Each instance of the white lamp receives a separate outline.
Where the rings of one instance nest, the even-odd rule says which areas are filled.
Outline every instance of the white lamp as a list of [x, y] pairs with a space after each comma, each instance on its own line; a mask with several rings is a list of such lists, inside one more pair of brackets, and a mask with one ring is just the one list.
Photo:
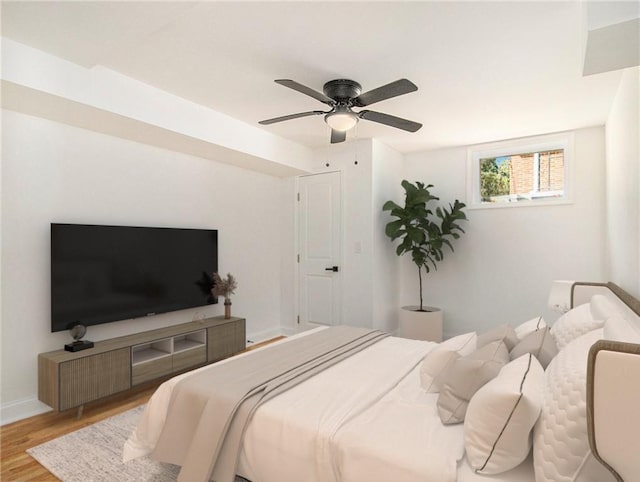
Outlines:
[[575, 281], [561, 280], [554, 280], [552, 283], [548, 301], [548, 306], [557, 312], [564, 313], [571, 309], [572, 288]]
[[351, 129], [356, 125], [358, 121], [358, 117], [355, 113], [345, 110], [337, 110], [336, 112], [330, 113], [325, 116], [325, 121], [333, 130], [340, 131], [347, 131]]

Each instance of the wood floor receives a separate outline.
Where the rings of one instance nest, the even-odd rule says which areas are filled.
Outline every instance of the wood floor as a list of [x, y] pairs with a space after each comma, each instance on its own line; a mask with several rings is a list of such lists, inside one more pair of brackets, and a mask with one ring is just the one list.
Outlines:
[[[157, 387], [163, 380], [157, 382], [146, 384], [140, 387], [85, 405], [82, 417], [77, 419], [75, 409], [64, 412], [50, 412], [25, 419], [0, 427], [1, 451], [1, 461], [0, 482], [19, 482], [36, 481], [41, 482], [55, 481], [59, 480], [27, 454], [26, 450], [63, 435], [82, 428], [140, 405], [146, 403]], [[253, 346], [247, 350], [250, 350], [285, 337], [278, 337]]]

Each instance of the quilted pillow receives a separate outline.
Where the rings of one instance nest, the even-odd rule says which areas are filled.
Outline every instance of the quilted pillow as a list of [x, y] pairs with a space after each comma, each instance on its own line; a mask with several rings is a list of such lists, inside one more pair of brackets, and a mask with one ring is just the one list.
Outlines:
[[457, 359], [451, 363], [443, 375], [441, 391], [437, 401], [437, 407], [440, 418], [443, 424], [450, 424], [461, 423], [464, 419], [468, 404], [474, 394], [486, 383], [497, 375], [502, 367], [509, 362], [509, 354], [503, 341], [494, 341], [466, 356], [462, 357], [456, 354]]
[[581, 336], [566, 346], [553, 360], [546, 371], [541, 415], [534, 429], [533, 450], [536, 482], [614, 482], [614, 478], [593, 456], [589, 447], [586, 414], [586, 378], [588, 353], [591, 346], [598, 340], [603, 338], [603, 329], [598, 329]]
[[512, 326], [508, 324], [504, 324], [484, 333], [479, 335], [478, 334], [477, 344], [477, 348], [481, 348], [486, 345], [494, 341], [503, 341], [509, 351], [518, 343], [518, 339]]
[[590, 304], [587, 303], [572, 309], [563, 315], [555, 322], [551, 328], [551, 334], [555, 339], [558, 349], [561, 350], [569, 343], [584, 334], [604, 326], [604, 319], [597, 320], [592, 317]]
[[546, 323], [542, 316], [540, 316], [527, 321], [515, 327], [514, 330], [518, 339], [521, 340], [525, 338], [528, 335], [536, 331], [547, 327]]
[[544, 370], [533, 354], [525, 354], [504, 366], [498, 376], [479, 389], [470, 401], [464, 421], [465, 445], [468, 461], [475, 471], [482, 474], [498, 474], [509, 470], [520, 464], [528, 455], [532, 447], [530, 435], [540, 413], [542, 402], [542, 388], [544, 384]]
[[534, 355], [545, 370], [551, 361], [558, 353], [558, 349], [555, 341], [550, 334], [549, 327], [532, 332], [528, 335], [513, 348], [510, 352], [510, 357], [513, 361], [526, 353], [530, 353]]
[[440, 381], [443, 374], [451, 362], [460, 356], [465, 356], [473, 352], [476, 348], [476, 342], [477, 336], [475, 332], [471, 332], [451, 338], [441, 343], [425, 356], [421, 366], [420, 375], [422, 388], [429, 393], [439, 393], [441, 384]]
[[598, 320], [605, 320], [612, 316], [620, 315], [620, 312], [613, 302], [603, 295], [593, 295], [590, 301], [590, 307], [592, 318]]

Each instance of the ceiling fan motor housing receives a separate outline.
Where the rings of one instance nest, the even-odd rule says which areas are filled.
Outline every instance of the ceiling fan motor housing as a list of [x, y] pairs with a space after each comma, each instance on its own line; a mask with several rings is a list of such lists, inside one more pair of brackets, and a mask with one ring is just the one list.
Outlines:
[[339, 102], [342, 101], [347, 101], [360, 95], [362, 91], [361, 85], [357, 82], [347, 79], [337, 79], [325, 83], [323, 87], [323, 91], [326, 96]]

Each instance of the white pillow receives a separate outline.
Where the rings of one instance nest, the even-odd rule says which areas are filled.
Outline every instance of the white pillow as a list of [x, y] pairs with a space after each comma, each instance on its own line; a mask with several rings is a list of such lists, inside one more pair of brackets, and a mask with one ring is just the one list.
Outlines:
[[519, 357], [503, 367], [497, 377], [490, 381], [477, 391], [469, 403], [464, 422], [465, 445], [468, 461], [476, 472], [482, 474], [498, 474], [509, 470], [520, 464], [528, 455], [531, 449], [531, 431], [539, 416], [542, 404], [542, 389], [544, 385], [544, 371], [536, 357], [529, 353]]
[[592, 317], [590, 303], [586, 303], [574, 308], [563, 315], [555, 322], [551, 328], [551, 333], [555, 340], [559, 350], [561, 350], [569, 343], [584, 334], [604, 326], [604, 319], [596, 320]]
[[542, 330], [538, 330], [531, 333], [518, 343], [510, 352], [510, 357], [513, 361], [526, 353], [530, 353], [534, 355], [545, 370], [551, 361], [558, 353], [558, 349], [555, 341], [551, 335], [548, 326]]
[[503, 366], [509, 362], [509, 353], [503, 340], [496, 340], [466, 356], [460, 357], [456, 354], [456, 360], [446, 370], [443, 377], [442, 388], [437, 401], [438, 413], [443, 425], [460, 423], [464, 420], [469, 401], [478, 390], [489, 381], [497, 376]]
[[613, 302], [603, 295], [593, 295], [590, 301], [590, 308], [593, 319], [600, 320], [605, 320], [612, 316], [620, 315], [620, 312]]
[[546, 371], [541, 415], [534, 429], [533, 450], [536, 482], [615, 482], [613, 476], [600, 464], [594, 458], [589, 447], [586, 414], [586, 383], [587, 361], [589, 349], [595, 342], [603, 337], [603, 329], [598, 329], [581, 336], [567, 345], [552, 361]]
[[640, 344], [640, 328], [625, 319], [620, 315], [617, 315], [608, 317], [603, 326], [603, 333], [604, 339], [608, 340]]
[[460, 356], [465, 356], [475, 351], [477, 335], [474, 331], [451, 338], [441, 343], [424, 357], [420, 372], [422, 388], [429, 393], [438, 393], [440, 390], [440, 379], [443, 372], [453, 360]]
[[547, 327], [546, 323], [542, 316], [539, 316], [520, 324], [514, 328], [517, 338], [521, 341], [528, 335], [536, 331]]
[[477, 349], [481, 348], [494, 341], [503, 341], [505, 344], [507, 349], [510, 350], [518, 343], [518, 339], [512, 326], [508, 324], [504, 324], [478, 335], [477, 342]]

